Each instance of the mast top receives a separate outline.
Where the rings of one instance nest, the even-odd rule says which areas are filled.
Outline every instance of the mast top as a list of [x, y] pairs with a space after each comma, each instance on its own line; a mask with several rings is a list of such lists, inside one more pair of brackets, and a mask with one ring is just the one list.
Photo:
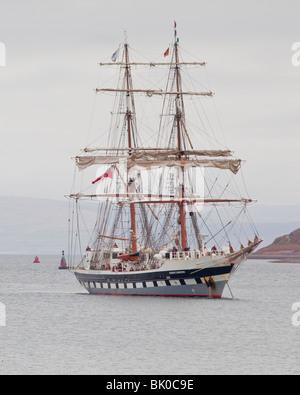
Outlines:
[[174, 31], [175, 45], [178, 41], [177, 36], [177, 24], [175, 20], [174, 23]]
[[128, 44], [128, 38], [127, 29], [124, 29], [124, 43], [127, 44]]

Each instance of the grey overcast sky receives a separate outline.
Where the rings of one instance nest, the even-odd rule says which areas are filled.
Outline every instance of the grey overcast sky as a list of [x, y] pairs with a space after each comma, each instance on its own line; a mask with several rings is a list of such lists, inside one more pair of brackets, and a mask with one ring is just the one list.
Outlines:
[[95, 88], [99, 77], [98, 62], [109, 58], [123, 40], [123, 30], [127, 29], [129, 44], [150, 58], [157, 58], [166, 48], [172, 36], [173, 21], [176, 20], [182, 46], [189, 52], [208, 62], [207, 72], [228, 146], [240, 157], [247, 161], [244, 172], [249, 193], [263, 204], [282, 205], [299, 204], [300, 188], [299, 126], [300, 122], [300, 67], [293, 67], [292, 60], [292, 44], [300, 41], [300, 0], [79, 0], [0, 0], [0, 41], [6, 46], [6, 67], [0, 67], [0, 121], [1, 153], [0, 158], [1, 196], [25, 196], [61, 199], [70, 191], [74, 167], [70, 158], [86, 145], [91, 119]]

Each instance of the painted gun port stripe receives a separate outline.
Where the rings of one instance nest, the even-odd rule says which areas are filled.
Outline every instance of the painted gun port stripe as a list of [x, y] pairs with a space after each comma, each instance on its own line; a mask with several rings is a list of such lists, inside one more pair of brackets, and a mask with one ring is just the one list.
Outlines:
[[[193, 279], [186, 279], [155, 281], [142, 282], [132, 283], [108, 283], [93, 281], [95, 282], [89, 281], [85, 282], [81, 281], [81, 285], [88, 289], [93, 290], [92, 293], [97, 293], [97, 289], [122, 290], [136, 289], [138, 295], [138, 289], [153, 288], [176, 287], [197, 285], [206, 284], [207, 287], [215, 288], [215, 282], [217, 282], [217, 278], [210, 278], [209, 279], [205, 278], [203, 279], [199, 278]], [[104, 294], [102, 291], [98, 293]], [[109, 294], [112, 295], [111, 291]], [[124, 295], [123, 291], [121, 294]]]
[[155, 281], [147, 282], [125, 283], [108, 283], [104, 282], [92, 281], [85, 282], [81, 281], [80, 284], [88, 288], [96, 288], [101, 289], [105, 288], [112, 289], [117, 289], [144, 288], [173, 286], [188, 285], [201, 284], [202, 282], [200, 278], [198, 279], [189, 279], [167, 280]]
[[134, 289], [150, 288], [161, 287], [168, 287], [187, 286], [205, 284], [210, 287], [213, 286], [218, 279], [219, 275], [214, 278], [211, 277], [207, 278], [183, 279], [169, 280], [161, 280], [144, 282], [124, 283], [105, 282], [97, 281], [80, 281], [81, 285], [89, 289], [109, 289], [113, 290], [121, 289], [119, 290]]

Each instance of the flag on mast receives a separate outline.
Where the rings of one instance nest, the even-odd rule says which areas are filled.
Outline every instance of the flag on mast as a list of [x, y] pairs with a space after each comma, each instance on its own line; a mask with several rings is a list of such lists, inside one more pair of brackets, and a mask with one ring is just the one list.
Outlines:
[[117, 59], [119, 54], [119, 47], [113, 54], [111, 58], [112, 61], [115, 62], [116, 62]]
[[169, 47], [164, 53], [164, 57], [168, 56], [169, 54]]
[[94, 181], [91, 183], [93, 184], [97, 183], [99, 181], [103, 178], [113, 178], [113, 172], [115, 168], [115, 165], [112, 165], [104, 174], [99, 177]]

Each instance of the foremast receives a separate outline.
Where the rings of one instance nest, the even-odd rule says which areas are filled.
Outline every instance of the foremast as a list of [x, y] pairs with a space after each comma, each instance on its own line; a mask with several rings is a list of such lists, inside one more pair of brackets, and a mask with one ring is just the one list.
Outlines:
[[[125, 57], [125, 78], [127, 91], [126, 94], [126, 120], [127, 126], [128, 148], [129, 148], [128, 155], [130, 157], [133, 151], [132, 152], [133, 145], [136, 140], [134, 137], [134, 130], [132, 126], [134, 109], [134, 102], [132, 90], [133, 90], [130, 65], [129, 58], [129, 48], [126, 40], [124, 45]], [[138, 250], [137, 248], [136, 223], [136, 219], [135, 204], [130, 202], [131, 239], [131, 252], [135, 254]], [[129, 188], [131, 188], [130, 180], [127, 178], [127, 193], [129, 198]]]

